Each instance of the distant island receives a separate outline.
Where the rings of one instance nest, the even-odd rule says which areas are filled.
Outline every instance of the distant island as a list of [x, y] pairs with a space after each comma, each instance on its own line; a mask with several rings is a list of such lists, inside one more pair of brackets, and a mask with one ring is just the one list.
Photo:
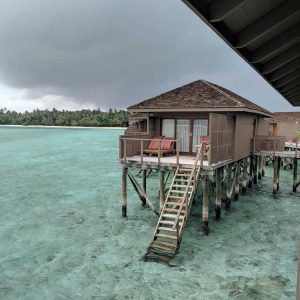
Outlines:
[[99, 109], [91, 110], [70, 111], [66, 110], [59, 111], [54, 108], [51, 110], [41, 110], [37, 109], [31, 112], [20, 113], [2, 108], [4, 109], [0, 109], [0, 125], [23, 125], [25, 126], [30, 125], [53, 126], [69, 126], [92, 127], [128, 127], [128, 120], [130, 113], [124, 110], [110, 109], [106, 112]]

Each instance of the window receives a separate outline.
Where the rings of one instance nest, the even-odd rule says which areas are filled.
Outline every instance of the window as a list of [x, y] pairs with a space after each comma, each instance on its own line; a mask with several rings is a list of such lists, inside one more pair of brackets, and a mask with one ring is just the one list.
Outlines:
[[175, 126], [175, 120], [173, 119], [163, 119], [162, 122], [162, 135], [166, 137], [173, 138], [174, 138]]

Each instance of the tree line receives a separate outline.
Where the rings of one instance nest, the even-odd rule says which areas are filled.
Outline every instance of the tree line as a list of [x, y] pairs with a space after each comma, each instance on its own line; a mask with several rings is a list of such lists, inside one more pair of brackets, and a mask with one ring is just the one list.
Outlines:
[[66, 110], [59, 111], [54, 108], [51, 110], [41, 110], [37, 109], [31, 112], [20, 113], [2, 108], [4, 109], [0, 109], [0, 125], [33, 125], [56, 126], [69, 126], [100, 127], [128, 127], [128, 120], [130, 113], [124, 110], [110, 109], [106, 112], [99, 109], [91, 110], [70, 111]]

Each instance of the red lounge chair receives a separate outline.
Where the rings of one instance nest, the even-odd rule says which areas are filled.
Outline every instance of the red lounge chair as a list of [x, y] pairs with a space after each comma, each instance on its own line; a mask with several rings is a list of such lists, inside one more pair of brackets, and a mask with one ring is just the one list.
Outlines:
[[[167, 153], [171, 153], [174, 152], [174, 148], [172, 147], [173, 143], [173, 138], [155, 137], [150, 141], [150, 142], [147, 149], [144, 150], [143, 153], [148, 154], [151, 156], [154, 154], [158, 155], [159, 151], [161, 156], [162, 156]], [[160, 145], [160, 152], [159, 149], [159, 140], [161, 140]]]

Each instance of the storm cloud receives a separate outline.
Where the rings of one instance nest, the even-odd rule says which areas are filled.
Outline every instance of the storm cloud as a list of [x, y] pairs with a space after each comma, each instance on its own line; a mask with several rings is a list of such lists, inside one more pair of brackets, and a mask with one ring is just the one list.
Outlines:
[[67, 108], [82, 107], [100, 107], [105, 109], [109, 107], [124, 108], [132, 104], [165, 91], [201, 78], [220, 84], [271, 110], [292, 110], [291, 106], [214, 33], [187, 7], [179, 0], [52, 0], [0, 1], [0, 83], [7, 87], [23, 91], [22, 101], [34, 101], [38, 104], [51, 98], [50, 106], [63, 102]]

